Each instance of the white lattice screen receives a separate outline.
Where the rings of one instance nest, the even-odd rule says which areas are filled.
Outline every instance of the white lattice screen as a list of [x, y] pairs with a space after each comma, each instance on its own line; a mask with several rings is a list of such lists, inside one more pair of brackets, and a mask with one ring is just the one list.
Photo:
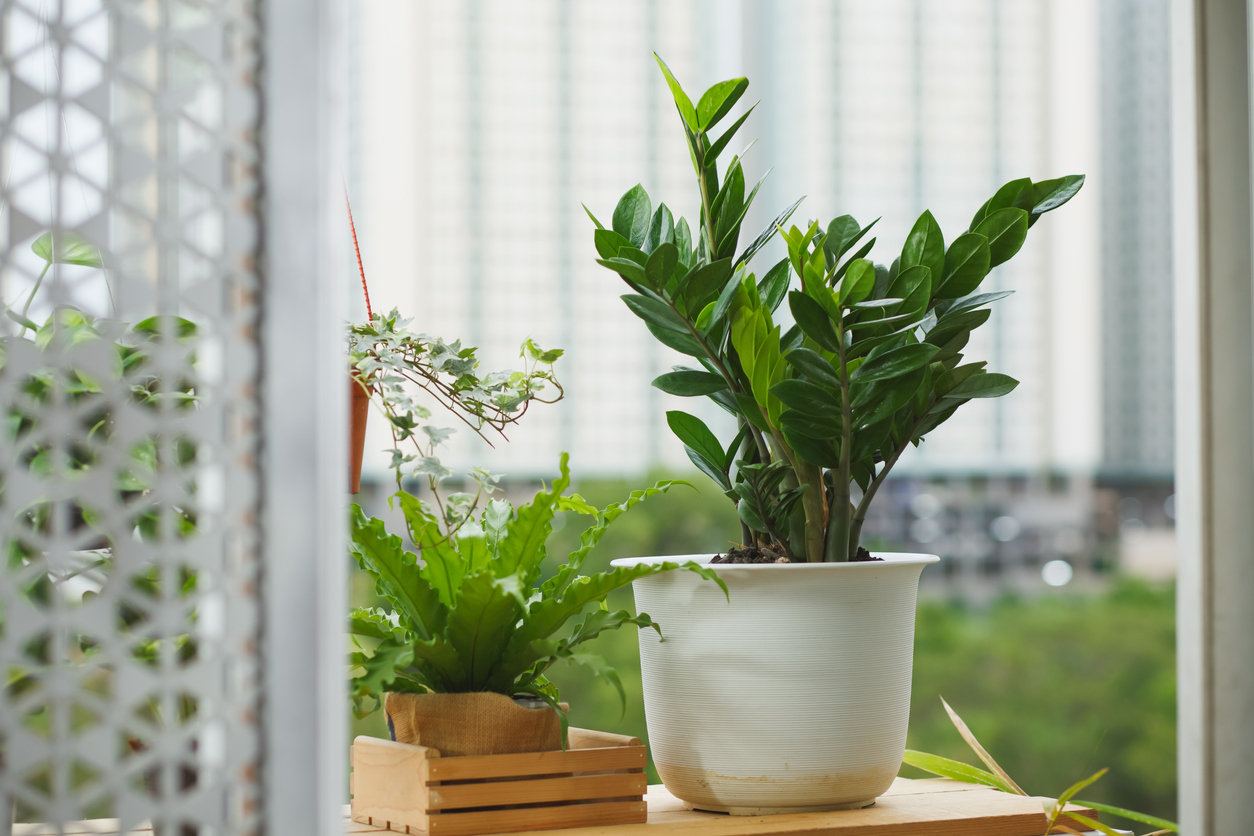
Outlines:
[[5, 0], [0, 18], [3, 64], [0, 125], [2, 350], [0, 396], [5, 422], [0, 438], [0, 657], [6, 678], [0, 708], [0, 793], [18, 820], [59, 824], [89, 817], [118, 817], [124, 829], [151, 818], [165, 834], [248, 834], [262, 829], [260, 676], [261, 590], [259, 445], [260, 51], [259, 2], [233, 0]]

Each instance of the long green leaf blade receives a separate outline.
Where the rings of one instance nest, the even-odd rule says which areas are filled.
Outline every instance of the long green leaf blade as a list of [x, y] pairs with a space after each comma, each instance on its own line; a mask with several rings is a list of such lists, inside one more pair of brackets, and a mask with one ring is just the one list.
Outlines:
[[1110, 814], [1136, 821], [1162, 829], [1174, 832], [1179, 832], [1179, 825], [1169, 820], [1107, 804], [1073, 798], [1072, 803]]
[[990, 770], [1015, 793], [1021, 795], [1027, 795], [992, 757], [979, 742], [963, 720], [942, 697], [941, 701], [952, 722], [963, 738]]
[[937, 775], [955, 780], [989, 786], [1007, 792], [1013, 791], [993, 774], [970, 765], [937, 755], [907, 749], [903, 758], [904, 763]]
[[421, 576], [415, 557], [404, 550], [401, 538], [387, 534], [383, 521], [365, 516], [360, 507], [355, 504], [351, 507], [350, 524], [352, 539], [350, 550], [360, 566], [377, 579], [378, 590], [408, 621], [408, 629], [424, 640], [443, 630], [448, 611], [434, 588]]

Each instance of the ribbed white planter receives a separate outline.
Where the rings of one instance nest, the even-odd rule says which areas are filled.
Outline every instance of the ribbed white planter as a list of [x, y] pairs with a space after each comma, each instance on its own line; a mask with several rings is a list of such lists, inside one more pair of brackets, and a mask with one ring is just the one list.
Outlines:
[[[730, 601], [715, 584], [686, 572], [669, 572], [634, 581], [636, 607], [659, 623], [665, 638], [660, 642], [653, 631], [640, 631], [640, 647], [649, 744], [655, 765], [668, 790], [690, 807], [745, 815], [865, 807], [890, 786], [902, 763], [908, 722], [917, 587], [923, 567], [940, 559], [933, 555], [883, 553], [883, 562], [714, 566], [729, 588]], [[709, 562], [709, 556], [615, 559], [615, 566], [663, 560]]]

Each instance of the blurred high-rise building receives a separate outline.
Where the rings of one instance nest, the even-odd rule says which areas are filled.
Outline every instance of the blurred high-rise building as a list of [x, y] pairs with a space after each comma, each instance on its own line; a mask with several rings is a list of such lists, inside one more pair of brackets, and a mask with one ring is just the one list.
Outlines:
[[[595, 263], [590, 224], [580, 203], [606, 221], [620, 195], [638, 181], [677, 214], [695, 215], [695, 186], [677, 115], [650, 52], [663, 55], [694, 98], [713, 81], [744, 74], [752, 83], [741, 107], [762, 101], [737, 138], [760, 140], [745, 160], [751, 179], [774, 167], [744, 228], [751, 236], [794, 198], [807, 195], [795, 221], [851, 213], [864, 224], [881, 215], [875, 260], [890, 263], [918, 213], [930, 207], [950, 239], [965, 230], [975, 209], [1006, 180], [1084, 172], [1091, 176], [1079, 199], [1035, 227], [1019, 257], [994, 272], [984, 289], [1015, 289], [971, 342], [968, 355], [1023, 381], [1007, 399], [970, 404], [899, 465], [903, 473], [1094, 472], [1102, 456], [1101, 236], [1103, 200], [1098, 8], [1086, 1], [908, 0], [871, 3], [829, 0], [464, 1], [372, 0], [356, 5], [355, 161], [350, 188], [357, 202], [363, 253], [377, 308], [398, 305], [423, 330], [481, 346], [489, 366], [518, 365], [516, 346], [526, 336], [569, 351], [557, 367], [568, 397], [556, 407], [539, 407], [494, 451], [460, 433], [447, 458], [525, 476], [552, 472], [561, 449], [581, 474], [637, 474], [652, 465], [686, 466], [682, 449], [665, 427], [665, 409], [696, 411], [730, 436], [730, 424], [710, 402], [672, 398], [649, 387], [649, 380], [682, 359], [659, 345], [618, 299], [626, 287]], [[781, 255], [775, 245], [754, 261], [759, 274]], [[385, 446], [377, 427], [370, 447]]]
[[1103, 238], [1102, 284], [1103, 430], [1102, 475], [1123, 482], [1151, 479], [1169, 480], [1173, 471], [1174, 445], [1173, 401], [1171, 155], [1168, 43], [1169, 39], [1169, 10], [1167, 0], [1103, 0], [1101, 7], [1102, 166], [1103, 180], [1102, 232]]

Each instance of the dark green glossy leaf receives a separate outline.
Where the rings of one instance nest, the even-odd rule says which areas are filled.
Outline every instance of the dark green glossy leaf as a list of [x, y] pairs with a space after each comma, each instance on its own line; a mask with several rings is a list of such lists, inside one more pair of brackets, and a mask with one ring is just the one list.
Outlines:
[[831, 390], [839, 390], [841, 385], [839, 375], [833, 365], [820, 355], [812, 350], [803, 348], [798, 348], [786, 353], [785, 358], [795, 370], [809, 378], [817, 384]]
[[854, 428], [859, 429], [871, 426], [890, 417], [905, 405], [909, 403], [924, 380], [925, 374], [923, 369], [916, 370], [896, 378], [876, 381], [867, 385], [855, 399], [854, 410]]
[[823, 243], [824, 249], [834, 257], [839, 257], [845, 250], [847, 244], [852, 245], [857, 239], [862, 231], [857, 221], [850, 215], [843, 215], [834, 219], [829, 223]]
[[691, 235], [687, 220], [681, 217], [675, 227], [675, 233], [674, 242], [679, 250], [681, 264], [685, 265], [685, 269], [691, 269], [694, 264], [695, 259], [693, 257]]
[[940, 349], [936, 346], [925, 344], [903, 346], [869, 358], [852, 373], [851, 378], [864, 382], [876, 381], [900, 376], [926, 365], [930, 362]]
[[990, 215], [999, 210], [1016, 206], [1025, 193], [1030, 197], [1032, 183], [1030, 178], [1022, 178], [1005, 183], [977, 212], [968, 229], [973, 231]]
[[739, 409], [739, 413], [760, 430], [770, 433], [770, 428], [766, 421], [761, 409], [751, 394], [743, 392], [735, 393], [735, 399]]
[[[641, 289], [648, 286], [643, 265], [637, 263], [632, 259], [621, 257], [616, 257], [609, 259], [598, 259], [597, 263], [614, 271], [635, 289]], [[625, 248], [621, 251], [625, 253], [631, 252]]]
[[890, 287], [889, 292], [892, 297], [902, 298], [902, 304], [891, 312], [897, 314], [923, 314], [931, 297], [932, 275], [930, 268], [923, 265], [917, 265], [903, 268]]
[[[731, 259], [723, 259], [697, 268], [686, 279], [681, 287], [681, 292], [691, 311], [703, 307], [711, 301], [712, 295], [720, 292], [726, 285], [731, 273]], [[711, 317], [718, 316], [715, 311]]]
[[988, 239], [979, 233], [967, 233], [958, 237], [951, 245], [945, 256], [944, 278], [939, 288], [934, 295], [937, 299], [952, 299], [965, 296], [976, 289], [991, 268], [991, 251]]
[[1018, 386], [1018, 381], [1006, 375], [995, 373], [979, 373], [969, 377], [944, 396], [951, 399], [956, 398], [994, 398], [1002, 396], [1014, 390]]
[[631, 242], [615, 231], [606, 229], [597, 229], [594, 233], [594, 242], [599, 255], [604, 259], [612, 259], [619, 256], [619, 251], [624, 247], [632, 247]]
[[734, 273], [724, 286], [716, 302], [712, 317], [712, 322], [719, 323], [726, 315], [735, 297], [737, 289], [741, 286], [740, 273]]
[[827, 390], [812, 382], [792, 379], [782, 381], [771, 387], [770, 392], [786, 406], [792, 409], [812, 416], [821, 417], [840, 414], [840, 405], [832, 394]]
[[926, 334], [926, 342], [942, 347], [960, 333], [973, 331], [988, 320], [991, 314], [990, 309], [976, 309], [951, 316], [947, 315]]
[[785, 425], [782, 431], [790, 448], [804, 460], [816, 466], [828, 468], [837, 468], [840, 464], [839, 457], [833, 442], [828, 438], [818, 438], [802, 433], [792, 426]]
[[631, 311], [650, 324], [686, 335], [690, 333], [687, 326], [681, 318], [676, 314], [662, 301], [641, 295], [625, 295], [621, 297]]
[[749, 500], [741, 498], [737, 504], [737, 512], [740, 519], [743, 523], [749, 527], [751, 531], [764, 532], [767, 530], [767, 526]]
[[1028, 226], [1028, 212], [1017, 208], [1005, 208], [989, 214], [974, 231], [988, 238], [991, 256], [990, 269], [1006, 261], [1019, 251], [1026, 237]]
[[643, 248], [651, 218], [651, 202], [642, 185], [638, 184], [623, 195], [615, 209], [612, 221], [613, 230], [627, 239], [637, 248]]
[[711, 243], [718, 244], [731, 227], [735, 218], [739, 215], [744, 205], [745, 181], [743, 170], [738, 159], [734, 159], [725, 175], [723, 184], [712, 205], [711, 210], [716, 222], [716, 240]]
[[850, 306], [863, 302], [870, 294], [875, 284], [875, 271], [874, 266], [869, 260], [862, 258], [855, 258], [849, 263], [839, 289], [839, 303], [843, 306]]
[[946, 342], [940, 345], [941, 349], [934, 361], [944, 362], [948, 364], [952, 364], [962, 357], [960, 353], [965, 347], [970, 339], [970, 331], [961, 331]]
[[977, 295], [957, 300], [944, 310], [941, 317], [946, 318], [970, 311], [1012, 295], [1015, 291], [1000, 291], [991, 293]]
[[674, 221], [669, 209], [664, 203], [659, 205], [652, 217], [642, 250], [646, 253], [652, 253], [663, 243], [675, 241]]
[[703, 421], [697, 417], [681, 411], [668, 411], [666, 415], [668, 425], [679, 439], [686, 445], [702, 456], [717, 468], [725, 456], [725, 452], [714, 434]]
[[678, 261], [678, 251], [674, 243], [662, 243], [650, 255], [645, 266], [645, 275], [648, 286], [660, 291], [666, 284], [673, 274]]
[[787, 293], [791, 276], [788, 259], [784, 258], [771, 268], [763, 278], [759, 286], [759, 293], [763, 306], [772, 313], [777, 309]]
[[907, 238], [900, 257], [900, 270], [903, 272], [916, 266], [927, 267], [931, 276], [942, 276], [945, 264], [945, 250], [942, 232], [930, 211], [925, 211], [917, 220]]
[[805, 337], [804, 332], [795, 324], [781, 336], [779, 345], [781, 354], [785, 354], [804, 345]]
[[1034, 204], [1031, 210], [1032, 219], [1030, 223], [1034, 223], [1041, 214], [1051, 211], [1065, 204], [1080, 191], [1085, 181], [1085, 175], [1070, 175], [1054, 180], [1044, 181], [1034, 184], [1033, 191]]
[[876, 451], [881, 449], [888, 436], [892, 424], [892, 420], [884, 420], [877, 424], [862, 428], [853, 433], [851, 453], [851, 461], [856, 462], [865, 460], [873, 462]]
[[718, 233], [719, 237], [718, 256], [730, 258], [734, 253], [739, 237], [740, 228], [744, 218], [749, 210], [754, 199], [770, 173], [769, 169], [758, 182], [743, 203], [738, 213], [728, 225], [724, 226], [724, 219], [720, 218]]
[[656, 339], [663, 344], [683, 354], [697, 358], [705, 358], [707, 353], [697, 340], [687, 331], [683, 332], [660, 326], [646, 320], [646, 326]]
[[968, 402], [964, 399], [958, 400], [943, 400], [928, 413], [918, 424], [915, 429], [915, 434], [911, 440], [916, 441], [942, 424], [951, 417], [961, 405]]
[[841, 434], [840, 413], [827, 413], [820, 416], [812, 413], [789, 409], [782, 411], [780, 419], [781, 427], [792, 432], [811, 439], [833, 440], [839, 438]]
[[792, 291], [788, 294], [792, 315], [804, 333], [825, 349], [834, 352], [838, 350], [839, 340], [828, 316], [820, 304], [801, 291]]
[[721, 376], [707, 372], [694, 370], [670, 372], [659, 376], [652, 382], [653, 386], [669, 394], [685, 397], [691, 397], [712, 394], [728, 387], [726, 382]]
[[878, 328], [883, 325], [894, 324], [894, 327], [899, 329], [908, 322], [918, 322], [921, 317], [921, 312], [916, 311], [868, 320], [862, 320], [847, 324], [846, 329], [850, 332]]

